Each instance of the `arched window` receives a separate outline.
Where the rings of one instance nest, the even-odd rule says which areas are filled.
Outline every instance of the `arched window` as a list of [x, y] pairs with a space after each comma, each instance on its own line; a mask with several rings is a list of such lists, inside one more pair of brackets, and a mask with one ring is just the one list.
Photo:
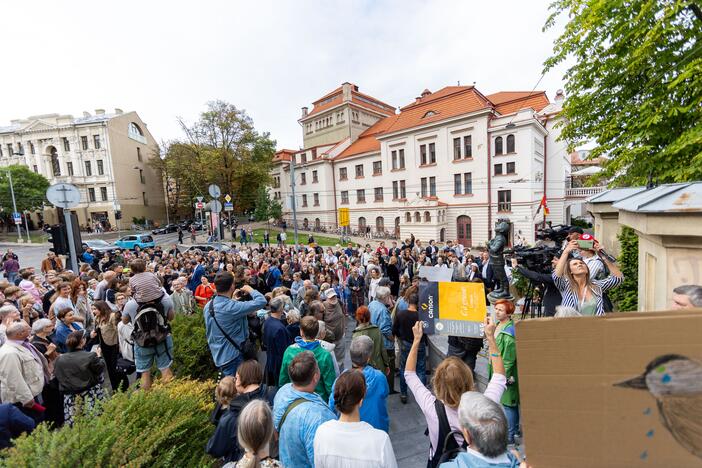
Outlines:
[[394, 232], [395, 236], [399, 238], [400, 236], [400, 218], [399, 216], [395, 218], [394, 223]]
[[315, 218], [315, 229], [320, 229], [321, 227], [321, 222], [319, 218]]
[[412, 221], [412, 217], [410, 212], [406, 212], [405, 217], [406, 222], [409, 223]]
[[457, 217], [457, 239], [463, 246], [467, 247], [471, 247], [472, 243], [472, 239], [471, 218], [465, 215]]
[[308, 228], [309, 224], [309, 220], [306, 218], [304, 218], [303, 221], [303, 228], [306, 229]]
[[429, 211], [425, 211], [424, 214], [424, 222], [431, 222], [431, 216]]
[[360, 231], [365, 231], [366, 225], [366, 218], [364, 217], [359, 217], [358, 220], [358, 226]]
[[56, 148], [52, 146], [46, 148], [50, 155], [50, 159], [53, 177], [60, 177], [61, 175], [60, 165]]
[[128, 126], [128, 137], [136, 141], [146, 144], [146, 140], [143, 132], [141, 128], [135, 122], [130, 122]]
[[440, 242], [445, 242], [445, 228], [442, 228], [440, 231]]
[[495, 140], [495, 155], [499, 155], [503, 154], [503, 141], [502, 137], [497, 137]]
[[511, 153], [515, 152], [515, 135], [511, 134], [507, 136], [506, 141], [506, 151], [507, 153]]
[[376, 224], [376, 231], [379, 232], [384, 232], [385, 228], [384, 227], [384, 219], [382, 216], [378, 216], [380, 217], [377, 217], [375, 222]]
[[421, 216], [419, 212], [415, 212], [414, 215], [414, 221], [418, 223], [421, 222]]

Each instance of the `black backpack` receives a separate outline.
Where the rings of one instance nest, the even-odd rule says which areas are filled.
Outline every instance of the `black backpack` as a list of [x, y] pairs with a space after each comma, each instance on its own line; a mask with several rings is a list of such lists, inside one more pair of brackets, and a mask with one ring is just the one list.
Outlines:
[[428, 467], [434, 468], [438, 467], [443, 463], [450, 461], [457, 457], [459, 453], [464, 452], [467, 446], [465, 440], [460, 447], [455, 439], [455, 435], [463, 436], [460, 432], [451, 430], [443, 403], [437, 399], [435, 401], [435, 410], [437, 414], [439, 423], [439, 432], [437, 440], [438, 447], [434, 448], [434, 454], [428, 463]]
[[135, 343], [143, 348], [152, 348], [166, 341], [167, 337], [171, 331], [167, 321], [161, 300], [163, 296], [154, 301], [138, 304], [137, 313], [134, 320], [134, 329], [132, 333], [132, 338]]

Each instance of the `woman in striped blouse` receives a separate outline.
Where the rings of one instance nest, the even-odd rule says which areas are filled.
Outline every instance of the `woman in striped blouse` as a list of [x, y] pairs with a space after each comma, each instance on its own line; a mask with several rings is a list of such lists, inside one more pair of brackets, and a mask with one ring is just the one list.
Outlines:
[[604, 315], [603, 302], [603, 293], [608, 290], [620, 284], [623, 280], [623, 274], [616, 264], [608, 260], [604, 255], [600, 255], [601, 246], [595, 241], [593, 247], [610, 271], [610, 276], [601, 280], [591, 280], [588, 267], [584, 261], [578, 258], [571, 258], [569, 253], [578, 248], [578, 240], [572, 240], [566, 246], [552, 275], [556, 286], [562, 294], [562, 305], [575, 308], [583, 315]]

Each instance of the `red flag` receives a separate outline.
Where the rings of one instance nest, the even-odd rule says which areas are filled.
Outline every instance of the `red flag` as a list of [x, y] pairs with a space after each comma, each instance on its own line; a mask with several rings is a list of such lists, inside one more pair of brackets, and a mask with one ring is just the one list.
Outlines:
[[544, 210], [544, 216], [548, 215], [550, 212], [549, 207], [548, 209], [546, 195], [544, 194], [537, 209], [536, 214], [540, 213], [542, 206]]

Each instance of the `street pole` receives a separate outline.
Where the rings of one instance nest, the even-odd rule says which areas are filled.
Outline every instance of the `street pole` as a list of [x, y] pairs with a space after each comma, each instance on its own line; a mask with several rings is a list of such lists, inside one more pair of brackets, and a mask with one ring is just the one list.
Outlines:
[[291, 178], [292, 200], [293, 219], [294, 229], [294, 239], [296, 251], [298, 248], [298, 232], [296, 210], [295, 181], [295, 155], [293, 154], [290, 165], [291, 171]]
[[31, 239], [30, 237], [28, 223], [27, 216], [29, 212], [25, 210], [24, 215], [25, 225], [27, 237], [27, 242], [30, 243], [31, 243]]
[[70, 257], [72, 270], [74, 273], [78, 273], [78, 265], [76, 249], [74, 243], [73, 228], [71, 214], [70, 210], [64, 208], [64, 217], [66, 226]]
[[[11, 193], [13, 205], [13, 213], [17, 213], [17, 210], [15, 196], [13, 187], [13, 183], [12, 178], [11, 171], [8, 167], [7, 173], [8, 173], [9, 182]], [[22, 242], [21, 234], [20, 229], [20, 225], [16, 222], [16, 226], [18, 237], [18, 242]]]

